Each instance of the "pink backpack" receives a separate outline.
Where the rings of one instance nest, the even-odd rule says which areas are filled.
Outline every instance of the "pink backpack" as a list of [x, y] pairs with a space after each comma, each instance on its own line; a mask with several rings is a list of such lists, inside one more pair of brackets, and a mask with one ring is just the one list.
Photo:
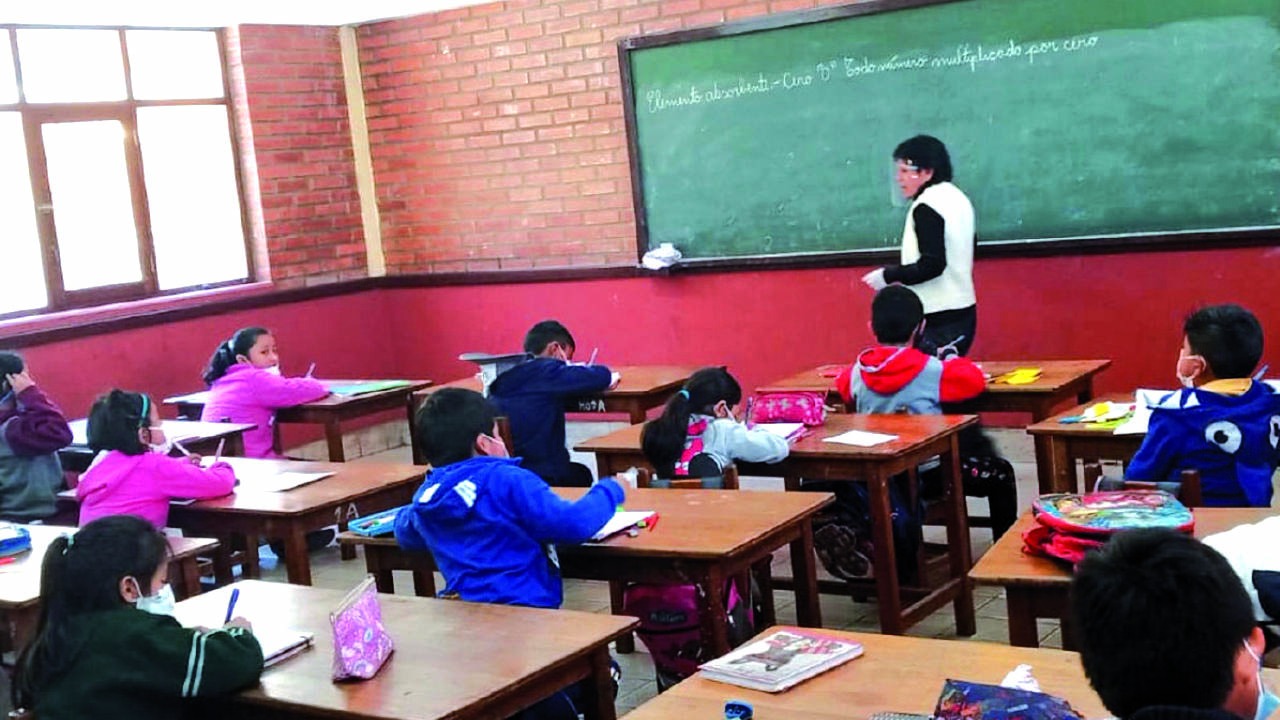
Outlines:
[[[662, 691], [695, 673], [701, 663], [714, 659], [701, 636], [699, 612], [699, 587], [692, 585], [633, 584], [624, 590], [623, 613], [638, 617], [641, 623], [635, 632], [651, 654], [657, 677], [658, 689]], [[754, 613], [750, 603], [745, 601], [731, 578], [726, 584], [725, 595], [729, 645], [736, 646], [754, 636]]]

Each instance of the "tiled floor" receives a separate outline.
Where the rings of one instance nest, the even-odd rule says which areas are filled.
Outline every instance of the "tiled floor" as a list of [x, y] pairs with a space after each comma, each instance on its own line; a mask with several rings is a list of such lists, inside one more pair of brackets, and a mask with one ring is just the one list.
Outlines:
[[[623, 680], [618, 699], [619, 714], [624, 713], [654, 696], [656, 689], [652, 665], [642, 645], [638, 643], [636, 653], [617, 656], [623, 670]], [[824, 595], [821, 600], [824, 625], [831, 628], [870, 632], [879, 632], [875, 602], [857, 603], [846, 597]], [[1020, 430], [996, 430], [993, 434], [1003, 453], [1013, 462], [1019, 478], [1019, 496], [1027, 502], [1037, 492], [1030, 439]], [[977, 610], [977, 634], [971, 640], [1007, 643], [1006, 609], [1002, 594], [990, 588], [977, 588], [974, 593]], [[340, 561], [336, 549], [329, 548], [312, 555], [314, 584], [321, 587], [348, 588], [357, 583], [363, 574], [363, 561]], [[566, 580], [564, 608], [590, 612], [609, 612], [608, 586], [601, 582]], [[925, 637], [956, 638], [953, 611], [947, 606], [911, 628], [909, 634]], [[622, 427], [620, 423], [576, 422], [569, 424], [569, 444]], [[795, 623], [794, 600], [790, 593], [779, 591], [775, 597], [780, 623]], [[774, 478], [743, 478], [743, 488], [757, 491], [781, 491], [781, 480]], [[361, 461], [408, 461], [408, 448], [400, 448], [365, 458]], [[1041, 627], [1043, 643], [1049, 647], [1060, 647], [1057, 624], [1046, 622]], [[975, 555], [984, 552], [990, 545], [990, 530], [977, 528], [973, 533]], [[776, 574], [789, 574], [789, 562], [783, 552], [775, 560]], [[407, 594], [412, 592], [408, 576], [397, 577], [397, 592]], [[265, 577], [284, 581], [283, 568], [266, 571]], [[584, 455], [573, 458], [594, 469], [594, 456]], [[971, 501], [980, 508], [986, 501]]]

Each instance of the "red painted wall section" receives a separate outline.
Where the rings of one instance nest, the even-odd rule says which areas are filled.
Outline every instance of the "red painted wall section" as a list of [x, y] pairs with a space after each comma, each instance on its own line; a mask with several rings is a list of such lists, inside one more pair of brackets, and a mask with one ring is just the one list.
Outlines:
[[[35, 377], [71, 418], [85, 416], [94, 397], [113, 387], [147, 392], [158, 400], [166, 396], [201, 390], [203, 386], [199, 375], [216, 345], [244, 325], [263, 325], [274, 331], [280, 346], [284, 373], [297, 375], [305, 373], [310, 362], [316, 361], [318, 378], [396, 376], [397, 361], [391, 350], [392, 328], [383, 311], [383, 301], [378, 292], [366, 292], [183, 321], [21, 349]], [[171, 408], [163, 413], [172, 418]]]
[[360, 26], [357, 34], [384, 247], [389, 273], [632, 264], [636, 245], [616, 43], [622, 37], [698, 26], [833, 3], [801, 0], [510, 0]]
[[[473, 366], [455, 359], [460, 352], [518, 349], [526, 329], [535, 321], [553, 316], [567, 324], [585, 356], [598, 345], [600, 362], [618, 364], [726, 364], [747, 388], [818, 363], [849, 361], [872, 340], [868, 329], [870, 292], [857, 281], [865, 267], [825, 270], [754, 272], [564, 283], [384, 290], [400, 372], [448, 380], [474, 372]], [[975, 271], [981, 319], [973, 357], [996, 359], [1112, 358], [1115, 364], [1099, 378], [1098, 391], [1122, 391], [1141, 386], [1172, 387], [1183, 316], [1198, 305], [1238, 301], [1254, 311], [1271, 337], [1264, 358], [1280, 374], [1280, 299], [1271, 289], [1280, 266], [1280, 248], [1245, 248], [1178, 253], [1145, 253], [1014, 259], [979, 260]]]
[[272, 280], [286, 287], [366, 276], [367, 261], [356, 181], [337, 28], [278, 26], [241, 26], [235, 36], [241, 63], [232, 73], [242, 72], [253, 147]]

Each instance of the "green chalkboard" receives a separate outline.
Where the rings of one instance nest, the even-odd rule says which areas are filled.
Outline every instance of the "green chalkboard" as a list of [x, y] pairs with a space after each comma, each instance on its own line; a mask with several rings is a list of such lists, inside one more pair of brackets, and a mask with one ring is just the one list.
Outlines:
[[893, 184], [892, 148], [918, 132], [935, 135], [949, 145], [957, 183], [975, 205], [981, 244], [1105, 237], [1122, 244], [1136, 237], [1207, 230], [1280, 227], [1280, 0], [967, 0], [928, 2], [865, 3], [706, 29], [626, 39], [620, 45], [641, 251], [671, 241], [690, 259], [896, 248], [908, 205]]

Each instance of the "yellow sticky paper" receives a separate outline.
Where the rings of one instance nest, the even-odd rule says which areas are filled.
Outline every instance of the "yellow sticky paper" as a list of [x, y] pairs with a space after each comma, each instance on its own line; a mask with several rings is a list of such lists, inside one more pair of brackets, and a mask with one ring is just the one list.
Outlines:
[[1001, 382], [1012, 385], [1028, 384], [1038, 379], [1042, 372], [1041, 368], [1035, 367], [1029, 367], [1027, 368], [1018, 368], [999, 377], [995, 382]]

